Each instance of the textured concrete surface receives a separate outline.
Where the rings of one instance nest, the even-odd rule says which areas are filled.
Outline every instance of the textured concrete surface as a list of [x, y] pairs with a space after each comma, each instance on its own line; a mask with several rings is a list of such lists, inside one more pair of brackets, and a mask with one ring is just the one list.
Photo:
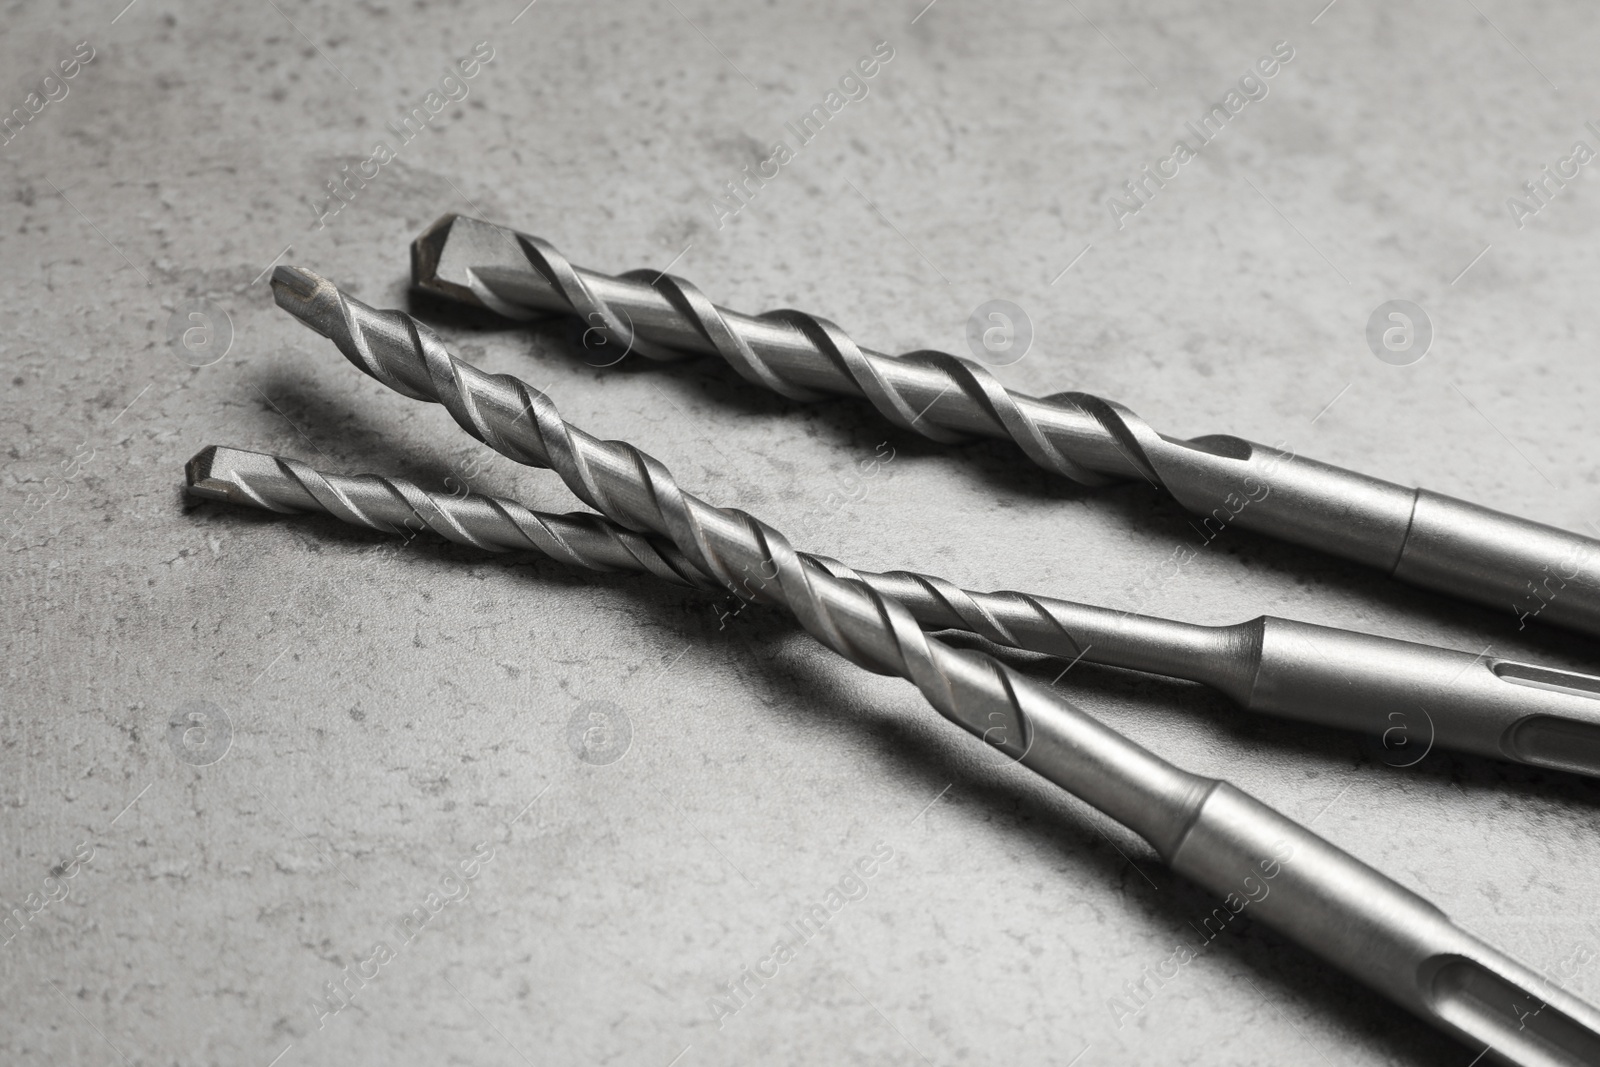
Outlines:
[[[1580, 530], [1600, 519], [1593, 441], [1597, 197], [1589, 170], [1519, 214], [1506, 201], [1595, 136], [1594, 19], [1581, 4], [1161, 3], [1135, 13], [1107, 3], [814, 5], [492, 3], [232, 4], [8, 4], [0, 50], [8, 112], [86, 40], [93, 52], [1, 149], [6, 548], [0, 898], [31, 916], [0, 948], [0, 1059], [15, 1064], [680, 1063], [1462, 1064], [1475, 1056], [1247, 922], [1217, 940], [1132, 1019], [1107, 999], [1195, 936], [1189, 922], [1214, 906], [1110, 820], [1016, 771], [998, 769], [904, 685], [850, 668], [773, 615], [650, 584], [223, 508], [180, 505], [182, 462], [210, 442], [285, 453], [329, 468], [456, 480], [562, 511], [572, 505], [558, 481], [486, 454], [439, 411], [390, 394], [273, 306], [262, 275], [274, 260], [315, 268], [379, 306], [406, 301], [406, 243], [443, 211], [466, 211], [528, 229], [599, 270], [668, 265], [733, 308], [805, 307], [879, 348], [964, 347], [968, 315], [990, 298], [1022, 306], [1036, 340], [1004, 380], [1031, 392], [1078, 388], [1122, 400], [1167, 433], [1230, 432]], [[649, 448], [709, 498], [760, 513], [806, 546], [872, 569], [913, 564], [973, 586], [1030, 589], [1210, 623], [1276, 614], [1594, 670], [1593, 643], [1404, 588], [1352, 566], [1233, 530], [1170, 582], [1147, 581], [1191, 530], [1176, 507], [1137, 485], [1089, 493], [1049, 479], [995, 444], [946, 449], [891, 431], [859, 405], [789, 405], [716, 367], [585, 369], [560, 325], [518, 330], [425, 310], [466, 357], [548, 388], [574, 422]], [[1435, 752], [1412, 768], [1368, 739], [1250, 719], [1200, 687], [1080, 665], [1060, 685], [1085, 706], [1189, 769], [1227, 777], [1440, 903], [1463, 924], [1600, 999], [1596, 785]], [[1106, 204], [1282, 40], [1294, 55], [1220, 135], [1120, 227]], [[716, 198], [882, 40], [894, 58], [735, 218]], [[893, 851], [846, 906], [731, 1018], [713, 1003], [811, 905], [876, 848]], [[494, 58], [335, 215], [324, 186], [373, 152], [480, 41]], [[1427, 309], [1432, 348], [1408, 367], [1379, 361], [1364, 338], [1372, 310], [1397, 298]], [[184, 319], [196, 299], [229, 317], [231, 344]], [[325, 985], [364, 971], [347, 1008], [331, 1013]], [[202, 331], [169, 345], [173, 315]], [[896, 458], [862, 477], [884, 441]]]

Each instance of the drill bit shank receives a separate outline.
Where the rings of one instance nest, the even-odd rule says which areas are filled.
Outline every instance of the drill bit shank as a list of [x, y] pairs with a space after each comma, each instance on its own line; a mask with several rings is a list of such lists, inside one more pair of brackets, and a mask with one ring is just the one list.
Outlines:
[[809, 570], [783, 535], [745, 513], [713, 507], [682, 489], [659, 461], [622, 442], [602, 442], [563, 421], [550, 398], [509, 376], [487, 374], [451, 356], [437, 337], [402, 313], [375, 311], [306, 271], [279, 266], [272, 281], [278, 304], [333, 341], [353, 364], [406, 395], [443, 404], [465, 430], [514, 460], [554, 470], [578, 497], [624, 526], [667, 536], [693, 565], [738, 593], [784, 606], [823, 644], [865, 668], [906, 678], [942, 714], [1042, 776], [1078, 796], [1143, 836], [1169, 865], [1228, 900], [1250, 891], [1273, 863], [1277, 886], [1254, 906], [1258, 917], [1461, 1040], [1523, 1063], [1600, 1061], [1600, 1013], [1451, 922], [1435, 906], [1227, 783], [1185, 772], [1110, 729], [1033, 679], [1016, 674], [989, 657], [953, 648], [922, 632], [905, 607], [862, 584]]
[[745, 378], [798, 401], [833, 393], [867, 398], [892, 423], [936, 440], [953, 441], [971, 434], [1012, 440], [1038, 465], [1085, 485], [1140, 478], [1164, 489], [1203, 521], [1208, 537], [1233, 524], [1382, 569], [1401, 581], [1600, 636], [1600, 542], [1421, 489], [1412, 489], [1231, 436], [1213, 435], [1185, 441], [1160, 434], [1119, 403], [1075, 391], [1037, 398], [1006, 390], [985, 367], [945, 353], [923, 350], [894, 358], [859, 347], [832, 322], [795, 310], [750, 316], [720, 308], [686, 281], [646, 270], [614, 277], [575, 266], [542, 239], [470, 218], [447, 215], [413, 243], [413, 280], [420, 288], [518, 319], [549, 312], [580, 316], [609, 351], [665, 360], [712, 353], [726, 360]]

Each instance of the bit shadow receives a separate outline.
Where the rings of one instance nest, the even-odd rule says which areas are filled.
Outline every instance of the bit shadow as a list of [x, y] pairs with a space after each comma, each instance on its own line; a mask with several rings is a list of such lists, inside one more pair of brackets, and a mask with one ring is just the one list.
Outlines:
[[[1600, 809], [1600, 782], [1583, 776], [1432, 748], [1417, 762], [1409, 752], [1385, 750], [1379, 739], [1334, 728], [1248, 713], [1203, 685], [1085, 662], [1072, 667], [1068, 686], [1139, 705], [1141, 716], [1198, 721], [1277, 762], [1406, 773], [1466, 792], [1497, 796], [1512, 804], [1529, 794], [1588, 809]], [[254, 384], [272, 403], [259, 399], [250, 409], [260, 429], [256, 435], [292, 441], [291, 453], [307, 462], [347, 473], [378, 473], [406, 477], [429, 489], [447, 490], [460, 471], [435, 456], [394, 449], [379, 422], [353, 406], [329, 399], [296, 373], [275, 370], [263, 374]], [[522, 480], [501, 470], [487, 470], [469, 480], [475, 490], [507, 497], [540, 509], [561, 512], [585, 510], [552, 473], [518, 467]], [[1054, 680], [1068, 664], [1053, 658], [1001, 647], [957, 630], [940, 634], [949, 644], [981, 650], [1043, 681]], [[553, 562], [522, 556], [523, 562], [540, 579], [569, 589], [598, 582], [634, 589], [634, 595], [651, 598], [635, 576], [576, 571]], [[383, 543], [389, 536], [356, 528], [326, 517], [303, 516], [323, 538], [361, 543]], [[1477, 610], [1374, 576], [1370, 583], [1381, 592], [1436, 601], [1441, 617]], [[503, 560], [509, 558], [440, 541], [435, 545], [439, 558], [462, 561]], [[1238, 537], [1254, 539], [1262, 553], [1326, 560], [1323, 556], [1241, 531]], [[661, 584], [652, 608], [682, 603], [684, 597], [700, 597], [711, 615], [707, 596]], [[1551, 629], [1556, 644], [1579, 649], [1586, 643], [1579, 637]], [[440, 438], [459, 444], [465, 438], [451, 426], [442, 426]], [[545, 480], [549, 488], [530, 495], [522, 478]]]
[[[1163, 868], [1142, 840], [1027, 771], [983, 759], [976, 743], [922, 709], [909, 713], [824, 698], [811, 701], [806, 718], [815, 725], [852, 732], [895, 775], [931, 795], [949, 783], [983, 811], [986, 830], [1048, 845], [1065, 863], [1116, 886], [1156, 925], [1174, 931], [1174, 944], [1200, 941], [1185, 932], [1220, 905], [1214, 897]], [[1202, 957], [1249, 981], [1269, 1004], [1288, 998], [1315, 1003], [1337, 1027], [1411, 1063], [1459, 1067], [1463, 1047], [1245, 915], [1205, 947]], [[1113, 702], [1152, 714], [1173, 709], [1271, 753], [1271, 758], [1316, 764], [1373, 762], [1348, 732], [1248, 715], [1202, 686], [1082, 663], [1072, 671], [1072, 693], [1091, 709]], [[293, 373], [269, 372], [257, 384], [276, 406], [258, 402], [254, 410], [268, 436], [284, 437], [283, 419], [295, 424], [292, 433], [313, 447], [294, 450], [312, 464], [337, 464], [345, 471], [397, 474], [430, 486], [440, 485], [454, 468], [433, 457], [398, 454], [375, 422], [321, 396], [311, 384]], [[601, 587], [637, 600], [638, 610], [672, 622], [701, 644], [716, 640], [714, 596], [647, 580], [643, 575], [581, 573], [549, 560], [484, 552], [423, 535], [407, 549], [434, 563], [493, 567], [560, 588]], [[1463, 756], [1432, 753], [1409, 771], [1444, 786], [1506, 795], [1539, 792], [1593, 807], [1600, 806], [1600, 790], [1588, 779]], [[722, 644], [776, 691], [818, 693], [836, 689], [820, 662], [770, 654], [799, 629], [777, 611], [756, 607], [743, 613]], [[394, 540], [390, 536], [350, 526], [326, 516], [297, 516], [292, 520], [310, 539], [372, 546]], [[238, 527], [283, 523], [284, 516], [204, 502], [190, 507], [197, 519]], [[1061, 668], [1058, 660], [1007, 651], [1000, 657], [1035, 676], [1052, 679]], [[1255, 563], [1276, 554], [1300, 564], [1312, 554], [1241, 533], [1240, 544], [1255, 540]], [[980, 638], [957, 638], [950, 643], [982, 648]], [[1158, 961], [1130, 961], [1125, 980], [1138, 977], [1133, 965]], [[1144, 494], [1135, 486], [1123, 496]], [[577, 503], [567, 496], [562, 511]]]
[[[807, 716], [862, 734], [863, 745], [904, 779], [916, 780], [931, 795], [948, 783], [979, 810], [984, 831], [1016, 838], [1019, 848], [1043, 841], [1066, 864], [1115, 886], [1155, 927], [1173, 930], [1172, 945], [1186, 944], [1237, 979], [1242, 977], [1270, 1004], [1288, 999], [1316, 1004], [1340, 1029], [1388, 1052], [1400, 1062], [1459, 1067], [1464, 1047], [1365, 986], [1352, 981], [1293, 942], [1244, 916], [1208, 943], [1193, 928], [1222, 905], [1215, 896], [1166, 869], [1144, 841], [1079, 800], [1024, 769], [974, 756], [985, 751], [979, 741], [944, 723], [912, 696], [916, 709], [909, 713], [822, 701], [812, 702]], [[1106, 667], [1080, 664], [1070, 699], [1098, 717], [1107, 697], [1142, 704], [1183, 692], [1208, 722], [1257, 720], [1256, 732], [1287, 726], [1288, 748], [1308, 752], [1316, 763], [1330, 764], [1327, 741], [1354, 752], [1348, 733], [1267, 720], [1241, 712], [1202, 686]], [[799, 629], [771, 610], [751, 620], [755, 635], [747, 647], [752, 656], [768, 659], [764, 668], [787, 693], [827, 691], [832, 664], [828, 660], [776, 661], [760, 656], [760, 648]], [[1139, 966], [1159, 964], [1159, 958], [1130, 960], [1121, 980], [1137, 980]], [[1059, 663], [1037, 656], [1032, 668], [1049, 667], [1046, 678], [1059, 673]], [[1119, 991], [1107, 982], [1107, 997]]]
[[[1201, 955], [1175, 981], [1204, 981], [1220, 968], [1236, 980], [1242, 977], [1270, 1004], [1290, 1000], [1315, 1004], [1339, 1032], [1379, 1047], [1394, 1059], [1437, 1067], [1460, 1067], [1462, 1047], [1362, 985], [1350, 981], [1302, 949], [1244, 915], [1208, 943], [1191, 930], [1220, 906], [1218, 899], [1165, 869], [1141, 839], [1030, 772], [990, 757], [980, 743], [945, 723], [914, 695], [892, 708], [821, 695], [838, 690], [834, 672], [857, 669], [841, 662], [778, 655], [800, 629], [779, 611], [758, 606], [747, 609], [725, 630], [719, 623], [712, 594], [651, 581], [644, 575], [589, 573], [526, 554], [494, 554], [423, 535], [406, 547], [424, 562], [485, 567], [560, 588], [602, 588], [636, 601], [636, 615], [653, 615], [702, 646], [720, 644], [726, 656], [776, 691], [815, 694], [802, 717], [808, 728], [848, 733], [910, 791], [930, 796], [951, 785], [954, 803], [977, 809], [985, 831], [1016, 839], [1019, 849], [1043, 844], [1083, 876], [1111, 885], [1156, 929], [1170, 929], [1172, 946], [1186, 944]], [[1123, 703], [1143, 704], [1181, 694], [1180, 704], [1199, 707], [1208, 724], [1247, 718], [1201, 686], [1082, 664], [1074, 672], [1074, 696], [1093, 710], [1109, 695]], [[308, 540], [366, 546], [393, 542], [394, 538], [319, 515], [286, 516], [210, 502], [191, 504], [192, 519], [240, 529], [291, 522]], [[1334, 733], [1348, 749], [1349, 738], [1333, 732], [1287, 724], [1283, 749], [1310, 752]], [[1172, 949], [1157, 956], [1133, 959], [1110, 980], [1136, 981], [1141, 966], [1155, 967]], [[1054, 674], [1054, 662], [1035, 656], [1029, 671]], [[1107, 982], [1108, 997], [1119, 992]]]
[[[370, 473], [405, 478], [430, 491], [448, 492], [464, 483], [476, 492], [517, 499], [531, 507], [562, 513], [583, 508], [552, 472], [514, 464], [462, 433], [438, 405], [417, 405], [415, 416], [433, 422], [437, 428], [438, 449], [422, 450], [398, 444], [382, 418], [368, 413], [376, 403], [363, 396], [348, 403], [329, 398], [319, 382], [290, 368], [273, 367], [256, 376], [229, 440], [206, 442], [284, 454], [331, 473], [352, 474]], [[445, 457], [465, 451], [485, 461], [468, 475], [461, 464]], [[529, 485], [543, 486], [530, 492]]]

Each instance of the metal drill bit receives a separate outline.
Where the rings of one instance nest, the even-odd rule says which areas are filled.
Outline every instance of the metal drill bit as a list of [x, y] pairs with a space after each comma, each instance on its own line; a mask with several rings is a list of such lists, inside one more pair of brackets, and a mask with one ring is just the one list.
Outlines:
[[905, 607], [866, 585], [808, 570], [783, 534], [742, 512], [713, 507], [679, 487], [663, 464], [623, 442], [603, 442], [564, 422], [549, 397], [510, 376], [488, 374], [454, 358], [434, 333], [400, 312], [380, 312], [342, 294], [327, 281], [298, 268], [277, 267], [272, 282], [277, 303], [331, 340], [357, 366], [405, 396], [442, 403], [469, 433], [517, 461], [554, 470], [580, 499], [623, 525], [667, 535], [692, 564], [740, 595], [785, 606], [823, 644], [864, 668], [910, 680], [939, 712], [1023, 765], [1088, 802], [1144, 837], [1168, 865], [1242, 910], [1248, 900], [1255, 916], [1474, 1048], [1488, 1047], [1516, 1064], [1600, 1063], [1600, 1012], [1451, 922], [1437, 907], [1230, 784], [1185, 772], [1105, 726], [1042, 684], [979, 654], [951, 647], [923, 633]]
[[349, 476], [325, 473], [293, 459], [226, 447], [207, 446], [186, 465], [187, 490], [192, 496], [286, 513], [309, 512], [328, 514], [350, 524], [408, 537], [427, 531], [460, 544], [494, 552], [527, 551], [570, 565], [601, 572], [642, 571], [676, 584], [720, 590], [721, 586], [704, 575], [667, 541], [641, 535], [594, 513], [576, 512], [558, 515], [533, 511], [514, 501], [480, 494], [432, 493], [404, 479], [371, 475]]
[[542, 239], [467, 217], [446, 215], [413, 243], [413, 281], [419, 288], [518, 319], [551, 312], [580, 316], [607, 349], [665, 361], [714, 352], [749, 380], [798, 401], [835, 393], [866, 398], [895, 425], [946, 443], [972, 434], [1012, 440], [1038, 465], [1087, 486], [1142, 477], [1203, 519], [1207, 539], [1232, 524], [1377, 567], [1414, 585], [1600, 636], [1600, 541], [1420, 489], [1412, 489], [1231, 436], [1210, 435], [1186, 441], [1160, 434], [1122, 404], [1076, 391], [1039, 398], [1006, 390], [986, 367], [949, 354], [924, 350], [893, 357], [859, 347], [834, 323], [793, 309], [750, 316], [720, 308], [687, 281], [646, 269], [615, 277], [575, 266]]
[[[807, 571], [864, 583], [883, 597], [900, 602], [925, 630], [965, 630], [1003, 646], [1070, 660], [1095, 662], [1198, 681], [1220, 690], [1249, 711], [1379, 734], [1418, 762], [1433, 745], [1600, 776], [1600, 678], [1269, 616], [1230, 626], [1212, 627], [1144, 616], [1027, 593], [968, 591], [943, 578], [903, 571], [884, 573], [856, 571], [831, 558], [799, 553]], [[592, 513], [546, 514], [499, 497], [432, 493], [406, 480], [372, 475], [348, 476], [322, 472], [294, 459], [210, 446], [191, 460], [186, 471], [192, 495], [285, 512], [322, 512], [360, 526], [408, 535], [427, 530], [454, 542], [492, 551], [528, 551], [596, 571], [635, 570], [703, 589], [722, 589], [660, 536], [646, 537]]]

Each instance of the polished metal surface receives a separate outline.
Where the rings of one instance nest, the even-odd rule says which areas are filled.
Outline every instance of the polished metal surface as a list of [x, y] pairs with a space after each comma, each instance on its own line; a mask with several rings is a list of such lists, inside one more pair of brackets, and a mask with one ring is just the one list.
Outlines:
[[[830, 558], [798, 554], [808, 572], [864, 583], [881, 596], [903, 604], [925, 630], [965, 630], [999, 645], [1076, 661], [1083, 660], [1193, 680], [1214, 686], [1247, 710], [1360, 731], [1381, 738], [1398, 766], [1418, 762], [1434, 746], [1600, 776], [1600, 678], [1269, 616], [1226, 627], [1201, 626], [1020, 592], [979, 592], [962, 589], [944, 578], [905, 572], [859, 572]], [[455, 542], [493, 551], [528, 550], [585, 569], [643, 571], [679, 584], [721, 589], [667, 540], [634, 532], [593, 513], [542, 514], [509, 500], [473, 494], [431, 493], [404, 479], [324, 473], [293, 459], [212, 446], [191, 459], [187, 469], [191, 495], [279, 511], [322, 512], [358, 525], [407, 536], [426, 530]]]
[[910, 679], [937, 710], [1004, 753], [1143, 835], [1169, 864], [1218, 895], [1232, 913], [1254, 905], [1261, 919], [1472, 1047], [1491, 1050], [1514, 1064], [1600, 1063], [1600, 1013], [1461, 929], [1425, 901], [1302, 827], [1224, 783], [1185, 772], [1098, 722], [1046, 687], [982, 655], [955, 649], [923, 633], [905, 607], [870, 588], [807, 568], [782, 534], [742, 512], [715, 508], [681, 489], [662, 463], [622, 442], [603, 442], [564, 422], [548, 396], [509, 376], [487, 374], [453, 357], [434, 334], [402, 313], [373, 310], [307, 271], [279, 266], [272, 277], [277, 303], [334, 342], [351, 362], [405, 396], [441, 403], [467, 432], [519, 462], [553, 469], [578, 497], [625, 526], [666, 535], [694, 565], [736, 594], [785, 606], [824, 644], [862, 667]]
[[419, 288], [515, 318], [553, 312], [580, 316], [607, 364], [630, 352], [661, 361], [714, 352], [747, 379], [798, 401], [832, 393], [866, 397], [890, 422], [938, 441], [953, 441], [970, 434], [1011, 439], [1038, 465], [1089, 486], [1117, 479], [1142, 479], [1163, 488], [1212, 529], [1235, 524], [1382, 569], [1405, 582], [1600, 636], [1600, 541], [1419, 489], [1412, 489], [1227, 435], [1209, 435], [1185, 441], [1159, 434], [1122, 404], [1079, 392], [1037, 398], [1009, 391], [983, 366], [945, 353], [921, 350], [894, 358], [859, 347], [833, 323], [796, 310], [749, 316], [719, 308], [689, 283], [665, 273], [639, 271], [615, 277], [574, 266], [546, 241], [475, 219], [454, 215], [442, 218], [412, 244], [413, 281]]

